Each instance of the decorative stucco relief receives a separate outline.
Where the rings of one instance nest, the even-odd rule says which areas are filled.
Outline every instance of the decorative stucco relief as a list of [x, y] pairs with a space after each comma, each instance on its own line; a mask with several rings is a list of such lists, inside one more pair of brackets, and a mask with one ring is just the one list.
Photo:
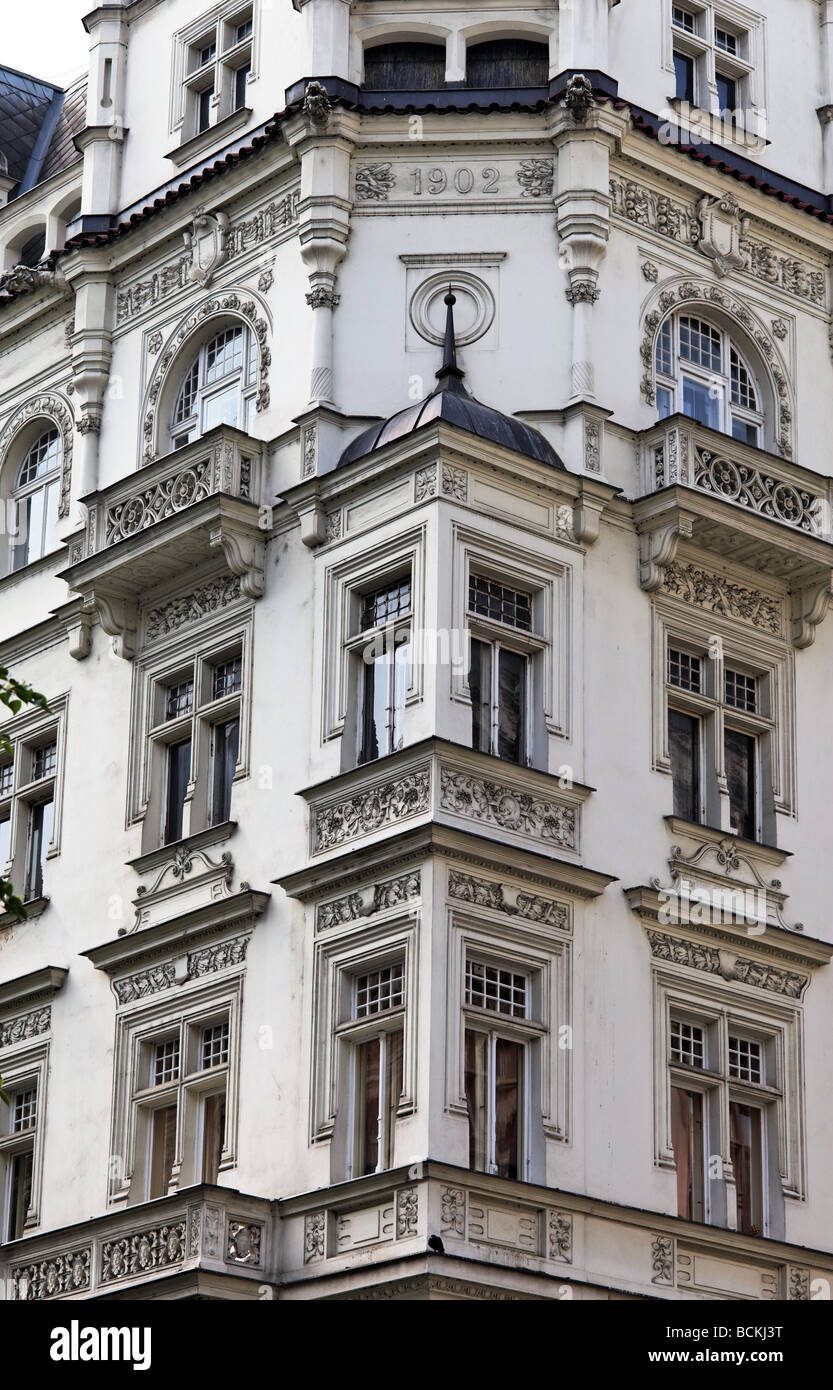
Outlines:
[[718, 615], [743, 621], [765, 632], [781, 637], [783, 630], [782, 605], [778, 599], [762, 594], [758, 591], [710, 573], [691, 564], [673, 561], [664, 570], [663, 590], [689, 604], [695, 605]]
[[538, 923], [554, 926], [564, 931], [570, 931], [569, 911], [566, 905], [535, 894], [510, 888], [500, 883], [477, 878], [451, 869], [448, 881], [448, 895], [451, 899], [490, 909]]
[[649, 929], [647, 933], [653, 958], [720, 976], [726, 980], [734, 980], [790, 998], [800, 999], [809, 981], [809, 977], [735, 955], [732, 951], [709, 947], [696, 942], [678, 939]]
[[488, 780], [441, 768], [440, 805], [445, 810], [567, 848], [574, 849], [577, 843], [577, 818], [575, 809], [546, 798], [534, 796]]

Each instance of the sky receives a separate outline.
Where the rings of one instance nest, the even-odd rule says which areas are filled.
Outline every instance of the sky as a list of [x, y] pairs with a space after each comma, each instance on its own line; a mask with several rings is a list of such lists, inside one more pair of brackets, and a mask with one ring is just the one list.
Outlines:
[[0, 25], [0, 64], [22, 71], [64, 87], [87, 68], [89, 40], [80, 19], [96, 7], [96, 0], [3, 0], [3, 16]]

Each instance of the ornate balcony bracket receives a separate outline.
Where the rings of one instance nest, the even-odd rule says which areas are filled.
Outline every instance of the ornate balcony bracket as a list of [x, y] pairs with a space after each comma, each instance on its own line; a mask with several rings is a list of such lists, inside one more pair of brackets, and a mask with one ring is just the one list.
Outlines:
[[654, 592], [661, 587], [668, 567], [675, 559], [681, 538], [691, 538], [693, 531], [693, 519], [684, 515], [679, 515], [666, 523], [651, 526], [639, 531], [640, 585], [648, 592]]
[[830, 599], [833, 595], [833, 569], [817, 583], [813, 583], [791, 593], [791, 633], [793, 645], [797, 648], [806, 648], [814, 642], [816, 628], [826, 615]]
[[90, 651], [89, 628], [92, 611], [97, 611], [102, 629], [113, 638], [116, 654], [131, 660], [139, 647], [142, 609], [146, 599], [158, 598], [165, 590], [200, 568], [215, 566], [220, 554], [229, 572], [240, 579], [241, 594], [254, 600], [262, 595], [265, 583], [265, 532], [262, 528], [260, 506], [264, 444], [228, 426], [220, 426], [192, 444], [84, 499], [88, 519], [84, 533], [69, 541], [70, 567], [61, 573], [71, 591], [82, 595], [81, 618], [72, 645], [72, 655], [81, 660]]

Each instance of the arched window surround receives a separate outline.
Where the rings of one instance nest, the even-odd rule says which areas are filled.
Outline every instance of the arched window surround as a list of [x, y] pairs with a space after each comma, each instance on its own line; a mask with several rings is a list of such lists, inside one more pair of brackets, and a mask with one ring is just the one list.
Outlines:
[[69, 515], [73, 445], [73, 416], [68, 402], [56, 392], [33, 397], [14, 412], [0, 434], [0, 491], [7, 521], [0, 539], [0, 576], [7, 574], [12, 570], [9, 529], [13, 526], [14, 500], [22, 465], [30, 449], [40, 437], [55, 430], [60, 440], [60, 459], [56, 474], [59, 479], [57, 507], [57, 520], [62, 520]]
[[[139, 466], [145, 466], [172, 452], [171, 426], [175, 404], [185, 375], [194, 359], [219, 332], [236, 325], [241, 325], [251, 331], [257, 352], [257, 370], [254, 397], [254, 416], [268, 409], [270, 401], [269, 372], [271, 357], [268, 340], [272, 325], [268, 310], [259, 297], [251, 291], [232, 291], [210, 296], [180, 321], [162, 346], [151, 374], [145, 399], [140, 449]], [[149, 351], [150, 335], [145, 345]]]
[[735, 341], [760, 388], [764, 419], [759, 447], [789, 460], [793, 455], [794, 388], [777, 340], [766, 322], [744, 301], [737, 298], [731, 291], [715, 285], [713, 281], [687, 276], [662, 281], [647, 296], [642, 306], [641, 321], [642, 336], [640, 351], [643, 369], [641, 392], [648, 405], [656, 408], [656, 348], [663, 321], [676, 310], [709, 320], [729, 334]]
[[655, 352], [656, 403], [660, 418], [680, 412], [716, 430], [755, 447], [762, 447], [765, 422], [764, 402], [755, 371], [750, 367], [736, 338], [709, 315], [702, 316], [683, 307], [666, 316], [660, 325]]

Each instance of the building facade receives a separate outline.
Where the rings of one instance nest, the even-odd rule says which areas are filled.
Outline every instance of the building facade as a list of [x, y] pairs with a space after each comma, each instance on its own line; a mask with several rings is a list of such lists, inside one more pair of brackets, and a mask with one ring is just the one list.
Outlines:
[[832, 1120], [826, 1071], [833, 934], [824, 903], [833, 753], [823, 727], [833, 661], [833, 536], [830, 252], [833, 247], [833, 5], [817, 0], [612, 0], [535, 7], [507, 0], [448, 7], [440, 0], [124, 0], [89, 14], [90, 74], [68, 91], [0, 69], [0, 501], [0, 662], [47, 697], [49, 712], [26, 707], [5, 726], [15, 753], [0, 764], [0, 857], [29, 910], [0, 920], [0, 1273], [8, 1299], [795, 1299], [828, 1298], [833, 1269]]

